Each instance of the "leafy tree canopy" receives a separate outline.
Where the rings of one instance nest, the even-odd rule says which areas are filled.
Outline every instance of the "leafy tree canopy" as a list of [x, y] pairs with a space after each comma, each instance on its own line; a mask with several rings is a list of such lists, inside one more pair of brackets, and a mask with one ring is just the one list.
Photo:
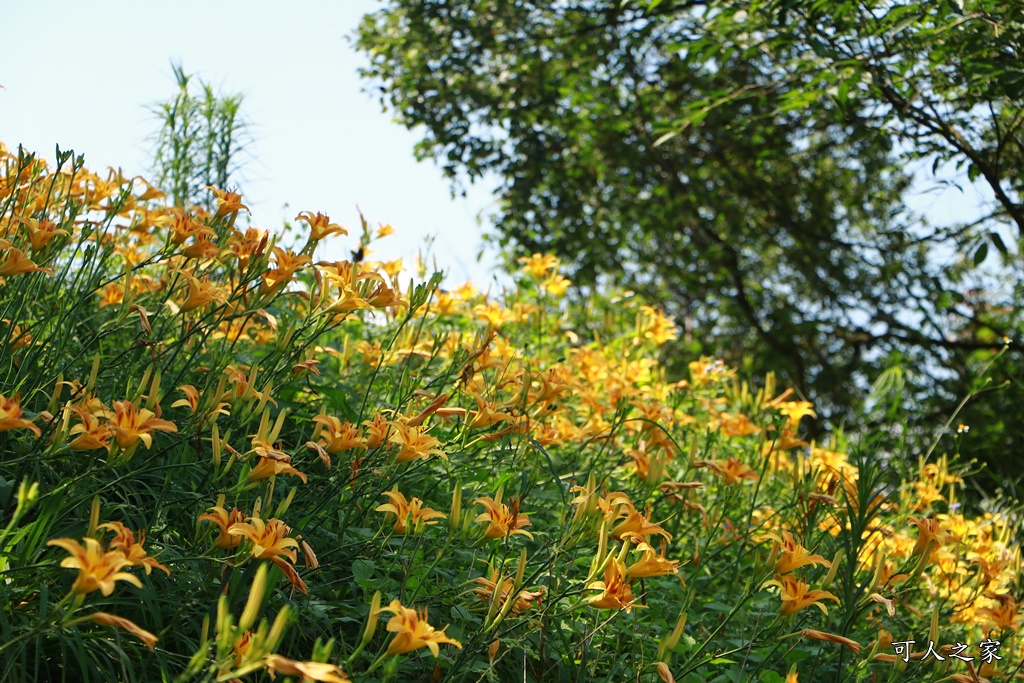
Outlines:
[[[359, 45], [371, 58], [365, 73], [403, 124], [422, 133], [418, 154], [438, 161], [457, 187], [485, 176], [499, 178], [500, 212], [494, 219], [498, 241], [510, 255], [549, 250], [570, 260], [580, 295], [604, 279], [656, 296], [684, 327], [680, 345], [748, 362], [751, 373], [781, 367], [786, 379], [823, 409], [822, 426], [854, 416], [870, 384], [901, 388], [912, 425], [933, 426], [948, 416], [982, 365], [1011, 338], [1000, 370], [1009, 381], [1020, 335], [1021, 265], [1018, 246], [1024, 224], [1022, 147], [1024, 2], [1015, 1], [881, 2], [632, 0], [556, 2], [496, 0], [390, 0], [360, 26]], [[944, 185], [983, 184], [994, 199], [971, 220], [928, 221], [906, 207], [916, 175]], [[1015, 383], [969, 409], [991, 427], [979, 440], [991, 461], [1021, 440], [1005, 423], [1024, 392]]]

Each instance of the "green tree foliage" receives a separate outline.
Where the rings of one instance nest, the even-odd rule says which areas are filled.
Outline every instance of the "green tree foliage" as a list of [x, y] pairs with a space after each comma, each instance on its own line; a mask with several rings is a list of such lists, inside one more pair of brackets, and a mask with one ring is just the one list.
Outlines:
[[[401, 123], [421, 133], [418, 154], [437, 160], [456, 186], [484, 177], [498, 177], [501, 205], [495, 224], [499, 242], [511, 255], [550, 250], [570, 260], [581, 296], [602, 279], [611, 278], [662, 302], [685, 328], [680, 343], [691, 350], [749, 360], [751, 372], [775, 367], [835, 425], [859, 413], [867, 389], [888, 368], [903, 367], [902, 400], [909, 426], [925, 430], [941, 424], [972, 386], [977, 369], [1020, 330], [1021, 263], [1016, 245], [1023, 225], [1021, 124], [1024, 118], [1020, 53], [1024, 2], [823, 2], [796, 0], [743, 3], [683, 0], [539, 2], [524, 1], [391, 0], [361, 25], [358, 45], [371, 56], [365, 73]], [[976, 182], [993, 195], [991, 210], [968, 221], [931, 222], [907, 208], [906, 198], [922, 176], [946, 186]], [[1018, 386], [994, 400], [986, 393], [968, 407], [982, 424], [1006, 419]], [[1021, 439], [1006, 425], [982, 437], [984, 458], [995, 462]]]
[[211, 85], [185, 72], [180, 64], [171, 64], [178, 90], [174, 97], [155, 105], [150, 109], [162, 126], [155, 137], [153, 176], [163, 190], [167, 192], [177, 205], [199, 204], [211, 209], [212, 196], [205, 187], [210, 186], [225, 190], [234, 179], [240, 167], [239, 157], [250, 140], [248, 123], [240, 113], [243, 98], [241, 94], [224, 95], [216, 92]]

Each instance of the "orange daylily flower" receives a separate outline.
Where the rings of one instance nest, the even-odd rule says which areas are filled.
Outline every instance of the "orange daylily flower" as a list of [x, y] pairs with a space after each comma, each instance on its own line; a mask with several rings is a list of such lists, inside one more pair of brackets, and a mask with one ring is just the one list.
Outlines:
[[104, 612], [96, 612], [89, 615], [88, 619], [100, 625], [122, 628], [143, 641], [149, 650], [153, 652], [154, 646], [159, 639], [156, 635], [143, 629], [133, 622], [125, 618]]
[[601, 594], [587, 599], [587, 604], [600, 609], [625, 609], [628, 613], [634, 605], [635, 600], [629, 582], [625, 565], [614, 557], [609, 559], [605, 567], [603, 581], [594, 581], [587, 585], [588, 589], [600, 590]]
[[390, 611], [394, 616], [388, 622], [386, 627], [387, 631], [397, 634], [389, 644], [387, 651], [388, 655], [395, 655], [407, 653], [426, 646], [436, 658], [439, 654], [438, 644], [444, 643], [451, 644], [461, 649], [461, 643], [446, 636], [443, 629], [438, 631], [427, 622], [428, 613], [425, 607], [421, 612], [402, 606], [398, 600], [392, 600], [389, 606], [379, 611]]
[[372, 420], [365, 421], [362, 423], [366, 428], [367, 437], [366, 442], [367, 449], [374, 450], [383, 444], [387, 436], [389, 429], [389, 422], [380, 414], [376, 414]]
[[781, 537], [771, 533], [765, 537], [774, 541], [774, 546], [779, 553], [774, 570], [776, 575], [787, 574], [800, 567], [813, 564], [822, 565], [827, 568], [831, 568], [831, 563], [820, 555], [812, 555], [799, 543], [795, 540], [790, 532], [782, 530]]
[[0, 393], [0, 431], [6, 431], [16, 429], [28, 429], [34, 433], [37, 438], [42, 435], [39, 427], [29, 420], [22, 418], [23, 412], [20, 406], [20, 395], [16, 394], [8, 398]]
[[810, 629], [803, 629], [800, 634], [804, 637], [829, 642], [845, 646], [852, 650], [855, 654], [859, 654], [862, 648], [861, 644], [848, 638], [834, 634]]
[[678, 561], [666, 559], [663, 553], [659, 554], [651, 545], [641, 540], [635, 550], [643, 553], [642, 558], [625, 570], [628, 578], [640, 578], [670, 575], [674, 575], [679, 565]]
[[[257, 481], [281, 474], [287, 474], [299, 477], [303, 483], [307, 483], [307, 479], [306, 475], [289, 464], [290, 458], [282, 459], [275, 457], [265, 457], [261, 456], [256, 466], [252, 468], [247, 477], [248, 481]], [[278, 450], [273, 453], [280, 453]]]
[[172, 214], [170, 225], [172, 242], [178, 245], [183, 244], [189, 237], [194, 237], [198, 240], [206, 240], [207, 244], [216, 234], [213, 229], [201, 223], [187, 214], [181, 209], [177, 207], [171, 210]]
[[331, 235], [335, 234], [348, 235], [348, 231], [341, 226], [330, 222], [330, 217], [318, 211], [315, 215], [308, 211], [303, 211], [296, 216], [295, 220], [301, 220], [307, 223], [310, 228], [309, 242], [317, 242]]
[[829, 592], [821, 590], [811, 590], [809, 585], [790, 574], [765, 582], [764, 586], [773, 585], [779, 587], [782, 603], [780, 609], [780, 613], [785, 616], [790, 616], [811, 605], [818, 607], [821, 611], [827, 615], [827, 608], [821, 601], [825, 599], [829, 599], [839, 603], [839, 598]]
[[143, 548], [145, 540], [145, 531], [140, 529], [138, 542], [136, 542], [134, 533], [120, 522], [101, 523], [98, 528], [111, 530], [115, 532], [115, 536], [108, 544], [109, 550], [120, 550], [129, 561], [132, 566], [142, 566], [147, 575], [155, 568], [162, 570], [169, 576], [171, 571], [165, 566], [161, 564], [154, 558], [146, 554]]
[[995, 608], [980, 608], [975, 613], [984, 618], [1000, 631], [1007, 631], [1020, 632], [1022, 615], [1019, 611], [1018, 604], [1012, 595], [1004, 594], [985, 594], [999, 603]]
[[52, 276], [54, 273], [53, 269], [39, 266], [25, 255], [21, 250], [13, 247], [11, 241], [0, 239], [0, 253], [6, 254], [0, 264], [0, 276], [4, 277], [33, 272], [43, 272]]
[[274, 246], [272, 250], [274, 256], [276, 267], [265, 272], [261, 277], [260, 294], [267, 294], [279, 290], [293, 279], [295, 273], [303, 266], [313, 262], [308, 255], [297, 255], [290, 251]]
[[216, 258], [220, 252], [219, 247], [212, 240], [212, 235], [205, 232], [197, 232], [194, 236], [194, 242], [190, 245], [182, 250], [182, 255], [191, 259], [209, 259]]
[[388, 422], [394, 429], [387, 441], [401, 446], [396, 458], [396, 462], [402, 463], [436, 454], [447, 460], [447, 455], [438, 447], [442, 444], [435, 438], [425, 433], [423, 428], [409, 425], [402, 420]]
[[[368, 446], [367, 441], [359, 436], [359, 432], [356, 426], [349, 422], [342, 423], [337, 417], [325, 415], [318, 415], [313, 417], [313, 422], [323, 427], [317, 444], [312, 444], [314, 447], [318, 446], [328, 453], [333, 454], [356, 448], [365, 450]], [[307, 449], [318, 450], [311, 447], [311, 443], [307, 443]]]
[[272, 679], [279, 673], [286, 676], [300, 676], [302, 683], [317, 681], [324, 683], [351, 683], [342, 669], [333, 664], [316, 662], [304, 662], [291, 660], [276, 654], [271, 654], [264, 659], [269, 673]]
[[293, 566], [297, 558], [298, 540], [287, 535], [292, 531], [290, 527], [276, 519], [263, 520], [257, 516], [251, 516], [248, 523], [244, 522], [235, 523], [228, 530], [228, 534], [247, 538], [253, 545], [251, 551], [254, 558], [268, 560], [276, 564], [285, 574], [296, 589], [305, 594], [308, 589], [297, 573]]
[[236, 524], [245, 522], [245, 515], [235, 507], [229, 513], [222, 505], [223, 500], [219, 500], [217, 505], [208, 509], [206, 513], [199, 516], [198, 521], [210, 521], [219, 528], [219, 535], [214, 544], [218, 549], [229, 549], [237, 547], [241, 539], [239, 536], [229, 534], [230, 528]]
[[109, 449], [109, 440], [115, 434], [108, 424], [101, 423], [97, 416], [84, 410], [80, 406], [75, 406], [71, 408], [78, 416], [81, 422], [70, 429], [70, 435], [79, 435], [68, 444], [70, 449], [79, 450]]
[[72, 587], [74, 593], [84, 595], [99, 589], [105, 597], [111, 595], [117, 581], [126, 581], [142, 589], [142, 583], [137, 577], [129, 573], [120, 571], [124, 567], [130, 565], [131, 561], [119, 550], [104, 551], [98, 540], [86, 536], [84, 548], [77, 540], [69, 538], [60, 538], [47, 541], [47, 546], [59, 546], [71, 554], [61, 562], [61, 566], [67, 568], [77, 568], [79, 573]]
[[182, 313], [203, 307], [212, 302], [222, 303], [226, 301], [228, 294], [223, 286], [204, 280], [198, 279], [189, 273], [181, 272], [188, 282], [188, 293], [186, 298], [179, 307]]
[[729, 457], [724, 462], [720, 461], [702, 461], [703, 464], [712, 468], [717, 474], [721, 476], [724, 484], [729, 485], [735, 485], [740, 484], [745, 480], [758, 480], [760, 476], [744, 463], [735, 457]]
[[410, 525], [415, 532], [422, 526], [436, 524], [438, 519], [445, 519], [447, 515], [434, 509], [423, 507], [423, 501], [415, 497], [410, 500], [406, 499], [404, 495], [396, 489], [384, 493], [389, 499], [389, 503], [378, 506], [375, 511], [395, 514], [394, 534], [404, 534], [408, 532]]
[[35, 252], [43, 250], [49, 242], [56, 237], [61, 235], [68, 236], [68, 231], [61, 229], [57, 229], [55, 222], [45, 218], [41, 220], [31, 218], [19, 217], [13, 218], [22, 224], [28, 232], [32, 251]]
[[[514, 590], [515, 583], [513, 578], [505, 578], [496, 570], [492, 570], [490, 579], [483, 577], [478, 577], [472, 580], [479, 586], [471, 590], [488, 604], [493, 598], [494, 592], [500, 588], [500, 604], [504, 605]], [[511, 613], [515, 615], [529, 609], [535, 602], [539, 603], [544, 594], [544, 589], [537, 591], [530, 591], [522, 590], [517, 593], [510, 609]]]
[[647, 536], [654, 534], [661, 534], [666, 540], [671, 540], [671, 534], [657, 524], [651, 522], [643, 515], [638, 510], [630, 509], [626, 517], [610, 530], [610, 537], [616, 540], [622, 540], [626, 535]]
[[148, 448], [152, 446], [153, 430], [176, 432], [177, 428], [175, 424], [169, 421], [156, 418], [155, 413], [145, 408], [140, 409], [133, 403], [129, 401], [114, 402], [115, 413], [110, 425], [115, 434], [118, 445], [123, 449], [127, 450], [133, 447], [140, 441]]
[[239, 193], [221, 190], [217, 189], [212, 186], [206, 186], [206, 189], [210, 189], [216, 196], [218, 207], [215, 217], [220, 217], [236, 213], [242, 208], [251, 213], [248, 207], [241, 203], [241, 196]]
[[933, 518], [911, 518], [907, 521], [913, 525], [918, 527], [919, 532], [917, 541], [912, 552], [915, 556], [924, 553], [930, 542], [932, 542], [932, 550], [943, 547], [949, 543], [960, 541], [953, 534], [941, 528], [938, 521]]
[[480, 522], [487, 522], [488, 526], [484, 533], [485, 538], [502, 538], [512, 535], [519, 534], [524, 535], [533, 540], [533, 535], [529, 532], [520, 528], [531, 525], [527, 514], [518, 514], [518, 501], [513, 499], [514, 510], [500, 501], [489, 497], [481, 497], [473, 502], [481, 505], [487, 510], [477, 517], [475, 521]]

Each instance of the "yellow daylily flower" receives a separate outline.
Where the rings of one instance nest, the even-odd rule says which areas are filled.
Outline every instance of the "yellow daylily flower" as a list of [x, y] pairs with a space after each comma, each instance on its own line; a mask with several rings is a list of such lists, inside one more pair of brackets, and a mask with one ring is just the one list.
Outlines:
[[519, 504], [516, 499], [512, 499], [513, 503], [512, 507], [502, 503], [500, 499], [496, 500], [489, 497], [480, 497], [473, 502], [481, 505], [487, 510], [477, 517], [475, 521], [480, 522], [487, 522], [488, 526], [484, 533], [485, 537], [493, 539], [519, 534], [524, 535], [533, 540], [533, 535], [529, 532], [524, 530], [520, 527], [531, 526], [528, 515], [519, 513]]
[[461, 643], [446, 636], [443, 629], [438, 631], [428, 623], [428, 613], [425, 607], [420, 613], [413, 609], [402, 606], [398, 600], [392, 600], [389, 606], [380, 610], [390, 612], [394, 615], [387, 623], [386, 630], [396, 634], [386, 650], [389, 655], [395, 655], [407, 653], [426, 646], [436, 658], [440, 655], [438, 645], [444, 643], [451, 644], [461, 649]]
[[792, 615], [811, 605], [818, 607], [821, 611], [827, 615], [827, 608], [821, 601], [827, 599], [834, 600], [838, 605], [840, 601], [838, 597], [826, 591], [820, 590], [811, 590], [809, 585], [790, 574], [765, 582], [764, 586], [773, 585], [779, 587], [782, 603], [779, 612], [786, 617]]
[[47, 546], [59, 546], [71, 554], [61, 562], [61, 566], [67, 568], [77, 568], [79, 573], [72, 587], [74, 593], [84, 595], [99, 589], [105, 597], [111, 595], [117, 581], [125, 581], [134, 585], [138, 588], [142, 588], [142, 583], [137, 577], [129, 573], [120, 571], [124, 567], [129, 566], [132, 562], [119, 550], [105, 551], [97, 539], [85, 537], [85, 547], [72, 538], [60, 538], [47, 541]]

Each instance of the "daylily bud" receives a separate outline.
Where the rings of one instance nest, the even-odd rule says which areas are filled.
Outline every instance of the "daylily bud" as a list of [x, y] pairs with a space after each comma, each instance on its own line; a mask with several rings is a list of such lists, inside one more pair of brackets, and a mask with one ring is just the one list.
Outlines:
[[844, 557], [844, 549], [840, 548], [837, 553], [831, 564], [830, 570], [829, 571], [821, 586], [821, 589], [826, 590], [836, 576], [838, 569], [840, 563]]
[[100, 361], [100, 355], [98, 351], [94, 358], [94, 359], [90, 375], [84, 394], [87, 395], [91, 392], [95, 385], [99, 369]]
[[221, 442], [217, 425], [213, 424], [211, 430], [212, 456], [214, 469], [217, 470], [222, 460], [222, 449]]
[[458, 531], [461, 515], [461, 507], [462, 491], [460, 483], [457, 481], [452, 495], [452, 500], [449, 518], [450, 529], [454, 532]]
[[371, 604], [361, 642], [361, 646], [365, 646], [373, 637], [375, 633], [380, 612], [380, 607], [382, 595], [378, 589], [371, 600]]
[[57, 410], [58, 405], [64, 382], [63, 381], [64, 377], [63, 373], [59, 373], [50, 398], [47, 409], [49, 413], [54, 414]]
[[525, 547], [521, 551], [519, 563], [514, 584], [515, 589], [521, 588], [525, 573], [527, 558], [527, 552]]
[[285, 515], [296, 494], [297, 489], [296, 487], [292, 487], [285, 499], [280, 503], [274, 516], [280, 518]]
[[[280, 412], [276, 421], [274, 427], [269, 436], [269, 442], [272, 443], [276, 441], [283, 427], [285, 419], [287, 415], [287, 408], [283, 408]], [[269, 384], [263, 395], [268, 395], [270, 389]]]
[[225, 595], [221, 595], [218, 601], [217, 608], [217, 617], [216, 626], [218, 634], [218, 641], [224, 643], [227, 639], [232, 626], [233, 619], [229, 611], [228, 597]]
[[865, 592], [869, 594], [875, 592], [881, 580], [886, 559], [884, 553], [883, 554], [880, 549], [876, 551], [878, 555], [875, 570], [870, 584], [868, 588]]
[[86, 535], [92, 537], [96, 532], [99, 524], [100, 508], [100, 498], [97, 494], [93, 499], [91, 507], [90, 518], [88, 530]]
[[268, 651], [275, 652], [283, 636], [289, 620], [290, 619], [289, 606], [285, 603], [275, 619], [268, 636], [265, 645]]
[[146, 409], [154, 410], [158, 407], [160, 395], [161, 371], [157, 369], [153, 377], [148, 396], [147, 395]]
[[255, 622], [259, 612], [266, 589], [268, 567], [266, 563], [261, 563], [258, 568], [251, 587], [246, 604], [238, 624], [238, 628], [243, 632], [249, 630]]
[[659, 644], [657, 659], [664, 660], [666, 653], [674, 649], [678, 643], [687, 620], [688, 613], [684, 612], [680, 616], [674, 629], [669, 635], [663, 638]]
[[939, 609], [937, 605], [933, 610], [931, 620], [929, 634], [929, 638], [932, 642], [937, 643], [939, 642], [939, 625], [938, 627]]

